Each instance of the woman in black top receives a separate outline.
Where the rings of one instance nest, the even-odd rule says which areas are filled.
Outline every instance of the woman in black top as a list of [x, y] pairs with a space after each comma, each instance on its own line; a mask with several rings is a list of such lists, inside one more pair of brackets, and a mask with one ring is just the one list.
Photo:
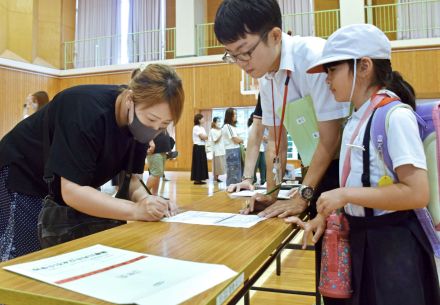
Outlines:
[[44, 132], [43, 121], [46, 111], [49, 126], [50, 146], [46, 166], [55, 176], [54, 188], [55, 200], [90, 215], [121, 220], [157, 221], [176, 210], [175, 205], [161, 198], [148, 195], [134, 175], [131, 180], [128, 200], [114, 198], [95, 189], [123, 170], [127, 170], [130, 147], [135, 144], [135, 151], [132, 169], [134, 173], [143, 173], [147, 144], [152, 139], [172, 122], [177, 123], [183, 110], [184, 94], [181, 81], [174, 70], [166, 65], [152, 64], [147, 67], [124, 87], [112, 85], [85, 85], [66, 89], [55, 96], [53, 100], [39, 111], [21, 122], [0, 141], [0, 254], [3, 261], [38, 250], [39, 246], [37, 235], [37, 218], [42, 205], [42, 199], [48, 194], [48, 188], [43, 179], [44, 168], [43, 137]]

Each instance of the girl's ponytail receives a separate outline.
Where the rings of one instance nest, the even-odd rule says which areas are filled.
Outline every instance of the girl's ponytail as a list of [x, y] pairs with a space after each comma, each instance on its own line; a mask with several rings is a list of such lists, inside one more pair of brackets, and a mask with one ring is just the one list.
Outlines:
[[411, 106], [415, 111], [415, 92], [412, 86], [406, 81], [405, 81], [400, 73], [396, 71], [392, 71], [391, 65], [391, 61], [387, 59], [372, 59], [375, 67], [375, 74], [376, 82], [373, 84], [382, 86], [398, 95], [402, 102]]
[[402, 102], [409, 105], [415, 110], [415, 93], [413, 87], [406, 81], [405, 81], [400, 73], [396, 71], [392, 71], [392, 76], [389, 84], [386, 84], [386, 88], [392, 91], [397, 94], [400, 98]]

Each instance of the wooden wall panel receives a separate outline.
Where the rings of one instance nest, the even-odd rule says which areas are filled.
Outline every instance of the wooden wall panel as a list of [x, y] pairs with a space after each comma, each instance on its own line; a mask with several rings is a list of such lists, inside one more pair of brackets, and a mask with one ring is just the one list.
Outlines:
[[314, 11], [331, 10], [340, 8], [339, 7], [339, 0], [315, 0], [314, 3]]
[[8, 34], [8, 17], [7, 2], [5, 1], [0, 1], [0, 55], [5, 50], [7, 46]]
[[440, 78], [439, 74], [440, 68], [440, 48], [435, 49], [403, 50], [394, 51], [392, 54], [392, 61], [393, 69], [401, 72], [404, 77], [414, 88], [416, 92], [417, 98], [436, 98], [440, 100]]
[[172, 28], [176, 26], [176, 11], [175, 13], [176, 8], [176, 4], [175, 1], [177, 0], [167, 0], [166, 3], [166, 28]]
[[241, 95], [240, 90], [241, 71], [239, 67], [235, 65], [230, 65], [222, 63], [209, 66], [199, 66], [194, 68], [195, 79], [194, 84], [195, 88], [194, 103], [194, 108], [201, 109], [207, 109], [219, 107], [240, 106], [254, 106], [256, 102], [254, 95]]
[[8, 31], [7, 35], [8, 39], [7, 48], [16, 55], [28, 62], [32, 62], [35, 54], [36, 49], [34, 37], [36, 33], [36, 28], [37, 24], [34, 20], [34, 1], [32, 0], [15, 1], [11, 0], [7, 0], [8, 16]]
[[79, 85], [88, 84], [128, 84], [130, 79], [131, 71], [123, 71], [125, 72], [120, 72], [108, 74], [109, 73], [103, 74], [96, 74], [83, 76], [65, 77], [61, 78], [59, 88], [61, 90], [71, 87]]
[[61, 40], [63, 28], [62, 19], [62, 1], [42, 0], [38, 0], [37, 17], [37, 30], [36, 41], [35, 41], [38, 60], [41, 59], [48, 63], [53, 67], [60, 68], [63, 66], [61, 61], [62, 47], [62, 42]]
[[216, 13], [218, 8], [223, 1], [224, 0], [207, 0], [207, 23], [213, 23], [215, 20]]
[[192, 152], [192, 137], [193, 119], [196, 112], [193, 102], [194, 100], [194, 78], [193, 67], [186, 67], [178, 68], [177, 66], [176, 70], [182, 80], [185, 94], [185, 100], [183, 113], [179, 122], [175, 127], [175, 133], [176, 149], [179, 153], [178, 159], [167, 162], [167, 169], [189, 170], [191, 168]]
[[22, 119], [24, 102], [27, 96], [37, 91], [43, 90], [48, 92], [50, 99], [59, 91], [58, 84], [59, 80], [57, 78], [25, 71], [19, 71], [2, 67], [0, 67], [0, 139], [8, 132]]

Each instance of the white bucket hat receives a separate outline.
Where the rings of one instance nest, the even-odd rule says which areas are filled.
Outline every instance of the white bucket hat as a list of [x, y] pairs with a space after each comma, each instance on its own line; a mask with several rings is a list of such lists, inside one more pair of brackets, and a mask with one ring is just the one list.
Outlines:
[[333, 33], [328, 39], [325, 44], [321, 57], [318, 61], [308, 68], [307, 73], [318, 73], [325, 72], [323, 65], [329, 63], [340, 61], [342, 60], [357, 59], [364, 57], [369, 57], [373, 59], [391, 59], [391, 45], [389, 40], [385, 34], [380, 29], [373, 25], [369, 24], [354, 24], [342, 27]]

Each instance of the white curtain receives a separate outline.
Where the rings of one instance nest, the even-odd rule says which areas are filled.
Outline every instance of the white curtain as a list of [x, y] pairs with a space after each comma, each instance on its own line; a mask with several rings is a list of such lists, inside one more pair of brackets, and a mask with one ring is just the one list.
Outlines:
[[121, 0], [77, 0], [77, 19], [75, 53], [75, 68], [98, 66], [117, 64], [120, 56], [120, 27], [121, 20], [120, 16], [121, 4]]
[[163, 59], [165, 48], [164, 44], [165, 30], [165, 0], [130, 0], [129, 26], [128, 45], [128, 57], [129, 62], [139, 62], [157, 60]]
[[429, 0], [425, 1], [405, 0], [398, 0], [399, 4], [397, 10], [397, 40], [409, 39], [440, 37], [440, 1], [435, 1]]
[[313, 4], [313, 0], [278, 0], [283, 18], [283, 31], [285, 32], [292, 31], [292, 35], [309, 36], [314, 36], [314, 25]]

